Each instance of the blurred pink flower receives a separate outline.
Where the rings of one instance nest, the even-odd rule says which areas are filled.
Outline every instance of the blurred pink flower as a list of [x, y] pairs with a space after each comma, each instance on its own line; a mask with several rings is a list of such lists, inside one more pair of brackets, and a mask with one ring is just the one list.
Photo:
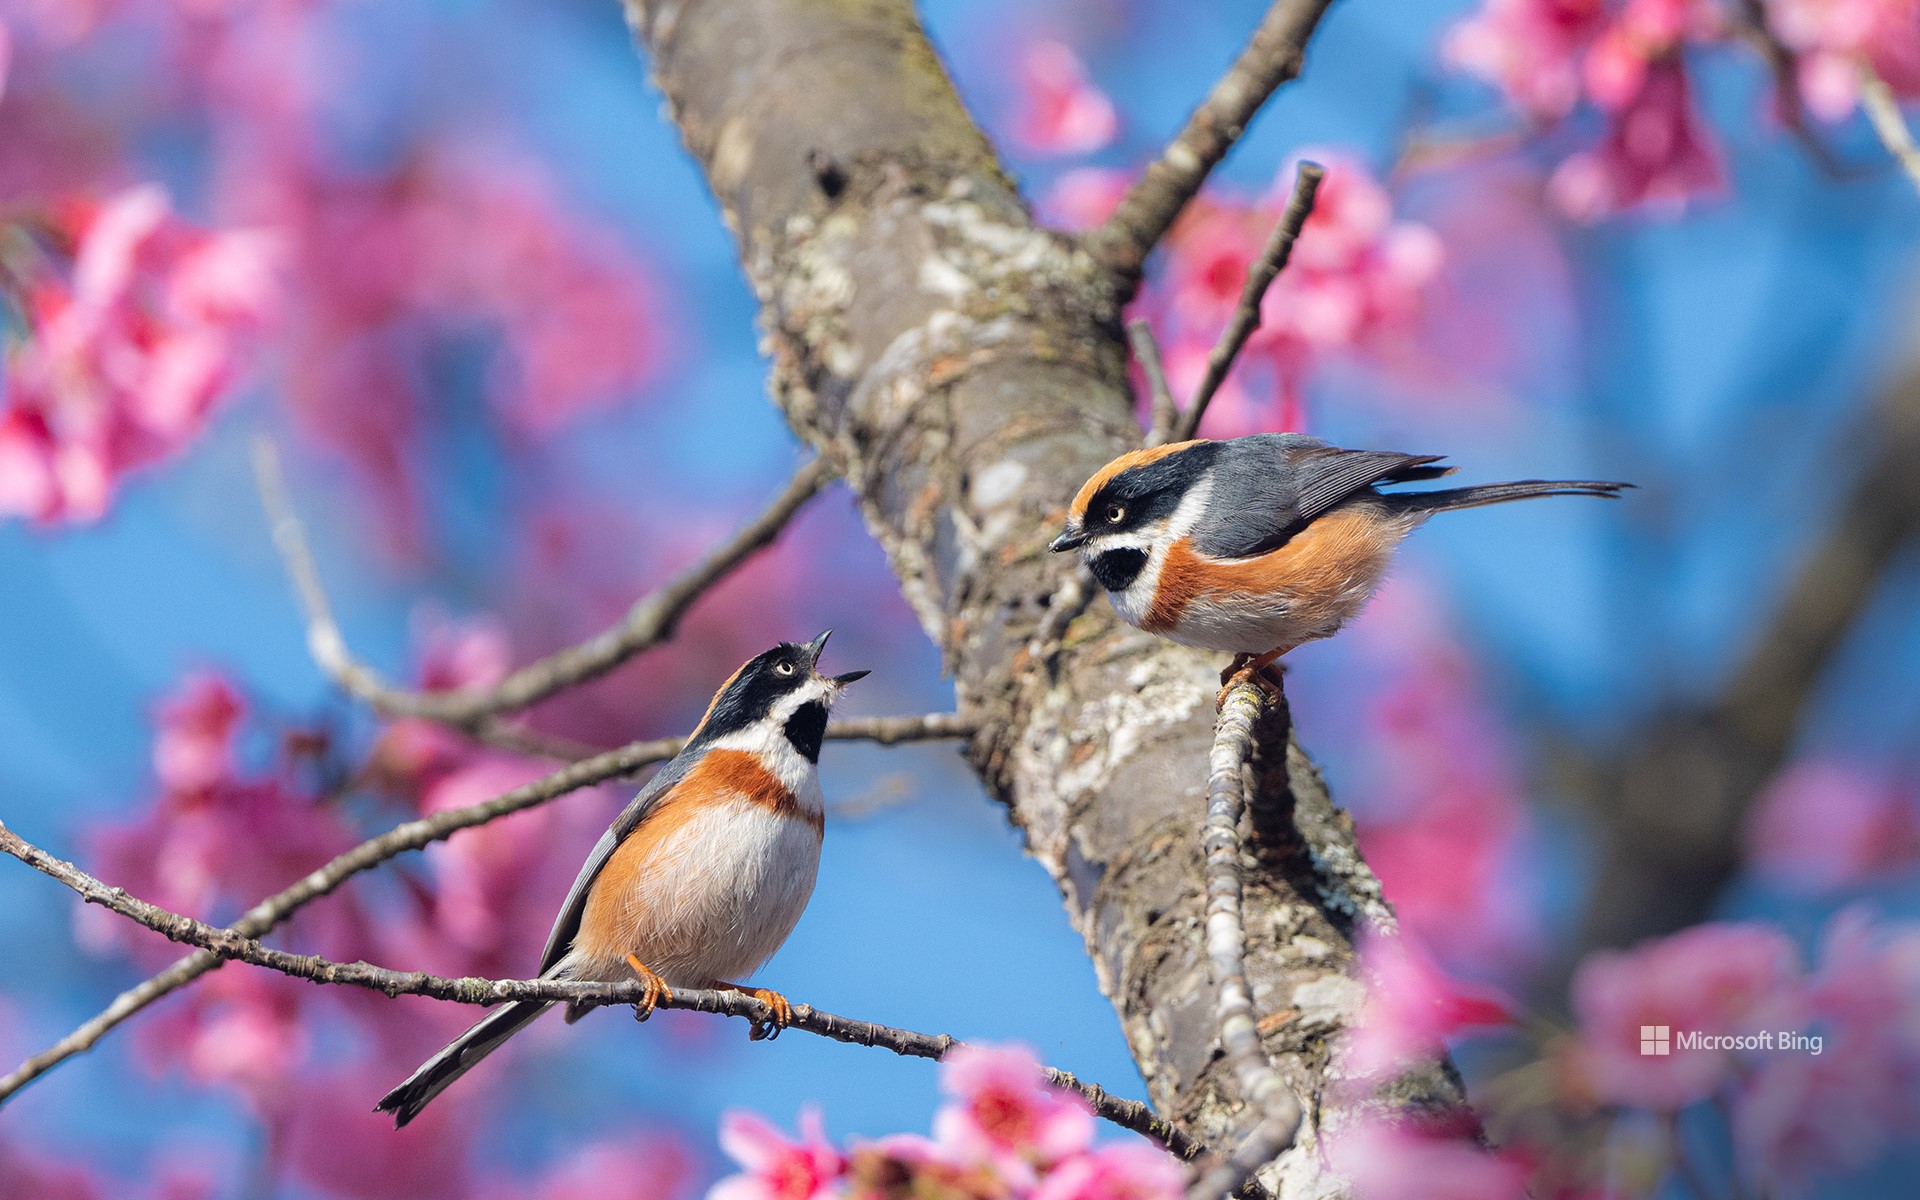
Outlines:
[[936, 1141], [953, 1153], [991, 1163], [1008, 1179], [1021, 1185], [1031, 1181], [1031, 1167], [1045, 1167], [1086, 1149], [1093, 1137], [1093, 1116], [1082, 1097], [1048, 1085], [1036, 1056], [1023, 1046], [957, 1046], [942, 1059], [941, 1090], [954, 1099], [936, 1114], [933, 1128]]
[[688, 1157], [678, 1142], [658, 1134], [641, 1139], [591, 1143], [574, 1151], [531, 1186], [518, 1185], [500, 1199], [561, 1200], [671, 1200], [682, 1193], [689, 1173]]
[[1097, 150], [1112, 141], [1118, 130], [1118, 116], [1109, 98], [1088, 79], [1084, 66], [1070, 48], [1057, 41], [1042, 39], [1029, 44], [1019, 55], [1016, 83], [1020, 105], [1014, 121], [1014, 137], [1025, 148], [1040, 154], [1071, 155]]
[[1718, 148], [1693, 106], [1685, 68], [1676, 56], [1648, 64], [1643, 84], [1611, 116], [1599, 146], [1573, 154], [1556, 169], [1548, 184], [1549, 195], [1564, 214], [1590, 222], [1645, 203], [1672, 211], [1691, 199], [1720, 193], [1725, 184]]
[[[1681, 1045], [1680, 1034], [1743, 1036], [1801, 1027], [1806, 1017], [1806, 999], [1792, 943], [1781, 930], [1762, 924], [1715, 923], [1698, 926], [1623, 952], [1596, 952], [1579, 967], [1573, 982], [1573, 1004], [1581, 1031], [1569, 1062], [1581, 1086], [1598, 1101], [1672, 1111], [1713, 1094], [1729, 1081], [1737, 1051]], [[1659, 1028], [1667, 1030], [1668, 1053], [1643, 1053], [1643, 1042], [1656, 1041]]]
[[1513, 102], [1539, 119], [1554, 120], [1570, 113], [1581, 95], [1581, 57], [1606, 24], [1604, 0], [1488, 0], [1481, 10], [1451, 30], [1443, 44], [1443, 58], [1451, 65], [1497, 85]]
[[7, 1199], [32, 1200], [103, 1200], [109, 1193], [106, 1184], [85, 1167], [48, 1161], [37, 1154], [18, 1148], [5, 1139], [0, 1139], [0, 1184]]
[[1920, 4], [1913, 0], [1775, 0], [1766, 7], [1770, 26], [1783, 43], [1795, 52], [1801, 94], [1810, 111], [1829, 121], [1844, 119], [1858, 105], [1861, 64], [1869, 65], [1897, 96], [1908, 99], [1920, 94]]
[[1464, 1138], [1442, 1136], [1362, 1116], [1326, 1135], [1327, 1158], [1335, 1171], [1351, 1182], [1353, 1200], [1522, 1200], [1527, 1194], [1525, 1168]]
[[[430, 1106], [398, 1134], [390, 1118], [369, 1109], [367, 1072], [363, 1070], [306, 1074], [299, 1079], [298, 1102], [285, 1106], [282, 1153], [293, 1173], [312, 1188], [339, 1200], [469, 1200], [477, 1191], [468, 1153], [474, 1143], [474, 1092], [454, 1090]], [[383, 1074], [392, 1064], [381, 1063]]]
[[720, 1180], [708, 1193], [709, 1200], [821, 1200], [835, 1193], [847, 1165], [845, 1157], [827, 1140], [819, 1111], [809, 1108], [801, 1111], [799, 1138], [791, 1139], [755, 1113], [732, 1111], [722, 1118], [719, 1136], [721, 1148], [746, 1171]]
[[1860, 1169], [1882, 1154], [1893, 1136], [1920, 1130], [1920, 925], [1877, 925], [1862, 907], [1845, 910], [1833, 919], [1824, 935], [1819, 967], [1809, 986], [1813, 1032], [1820, 1040], [1817, 1054], [1806, 1044], [1766, 1056], [1735, 1097], [1734, 1132], [1743, 1162], [1757, 1177], [1800, 1184], [1814, 1171]]
[[[241, 769], [233, 747], [248, 706], [236, 687], [217, 675], [202, 673], [190, 676], [157, 706], [153, 762], [162, 789], [155, 805], [129, 822], [95, 828], [88, 837], [97, 874], [163, 907], [202, 918], [216, 918], [227, 908], [283, 889], [358, 840], [335, 809], [317, 804], [282, 761], [259, 773]], [[327, 941], [328, 948], [358, 953], [359, 910], [350, 902], [338, 900], [302, 914], [299, 927]], [[77, 918], [82, 939], [97, 947], [132, 945], [148, 949], [165, 948], [157, 937], [104, 910], [84, 905]]]
[[1185, 1194], [1185, 1169], [1162, 1148], [1139, 1143], [1123, 1143], [1099, 1148], [1067, 1158], [1058, 1165], [1029, 1193], [1029, 1200], [1177, 1200]]
[[31, 334], [8, 363], [5, 410], [0, 413], [0, 516], [29, 516], [41, 521], [96, 519], [106, 511], [119, 476], [176, 453], [201, 432], [210, 409], [237, 377], [251, 340], [269, 319], [278, 285], [279, 245], [262, 232], [202, 233], [176, 218], [159, 188], [142, 185], [102, 202], [64, 205], [55, 223], [75, 247], [70, 279], [37, 278], [27, 295]]
[[1674, 62], [1684, 39], [1709, 39], [1717, 33], [1717, 12], [1704, 0], [1628, 0], [1591, 48], [1584, 71], [1587, 95], [1604, 110], [1618, 111], [1630, 104], [1646, 85], [1651, 65], [1661, 61]]
[[237, 966], [214, 973], [154, 1020], [139, 1026], [135, 1037], [143, 1058], [157, 1070], [180, 1066], [194, 1082], [236, 1085], [259, 1101], [282, 1089], [307, 1062], [314, 1009], [303, 1002], [316, 994], [309, 983], [249, 967]]
[[158, 707], [152, 758], [156, 776], [166, 790], [184, 794], [199, 793], [233, 777], [237, 765], [233, 745], [237, 729], [247, 713], [244, 699], [224, 677], [209, 671], [190, 675], [171, 696], [164, 699]]
[[1846, 762], [1812, 760], [1791, 764], [1770, 782], [1749, 818], [1746, 834], [1748, 855], [1758, 870], [1776, 881], [1813, 890], [1835, 889], [1859, 883], [1876, 873], [1920, 861], [1920, 798], [1912, 786]]
[[1070, 231], [1081, 231], [1102, 223], [1111, 215], [1134, 178], [1130, 172], [1100, 167], [1081, 167], [1064, 172], [1052, 182], [1038, 200], [1037, 207], [1041, 219], [1053, 226]]
[[[1261, 325], [1250, 340], [1242, 368], [1270, 381], [1274, 398], [1269, 407], [1252, 404], [1248, 392], [1222, 396], [1210, 413], [1210, 431], [1226, 436], [1266, 429], [1299, 429], [1306, 423], [1300, 400], [1305, 380], [1318, 365], [1335, 356], [1350, 356], [1377, 366], [1401, 361], [1422, 323], [1427, 295], [1438, 278], [1445, 255], [1437, 234], [1424, 224], [1395, 220], [1390, 195], [1366, 169], [1342, 153], [1309, 150], [1302, 155], [1327, 167], [1314, 211], [1304, 227], [1288, 267], [1263, 298]], [[1168, 239], [1165, 263], [1143, 302], [1162, 338], [1170, 379], [1178, 372], [1198, 381], [1209, 349], [1238, 303], [1245, 278], [1286, 202], [1294, 174], [1289, 168], [1258, 203], [1237, 202], [1208, 194], [1191, 206]]]
[[0, 99], [4, 99], [8, 74], [11, 66], [12, 54], [12, 37], [8, 26], [5, 21], [0, 21]]
[[[490, 617], [456, 620], [429, 606], [414, 613], [413, 637], [417, 645], [415, 675], [416, 685], [424, 691], [451, 691], [489, 688], [506, 675], [511, 667], [511, 648], [502, 623]], [[474, 755], [473, 743], [457, 731], [429, 719], [404, 718], [392, 722], [382, 733], [374, 757], [389, 782], [408, 790], [418, 790], [435, 774], [464, 763]]]
[[[493, 821], [427, 848], [426, 857], [434, 878], [431, 903], [435, 961], [466, 973], [511, 975], [523, 966], [529, 948], [542, 945], [552, 914], [539, 897], [565, 892], [560, 873], [571, 875], [571, 868], [557, 869], [554, 864], [563, 854], [579, 837], [568, 837], [567, 821], [552, 805]], [[420, 812], [426, 815], [483, 802], [543, 776], [548, 768], [534, 761], [489, 753], [447, 771], [427, 784], [421, 795]], [[557, 890], [550, 892], [539, 884], [550, 876]]]
[[1463, 984], [1447, 976], [1405, 935], [1383, 935], [1364, 928], [1358, 946], [1359, 965], [1367, 982], [1367, 996], [1357, 1028], [1353, 1029], [1347, 1049], [1346, 1068], [1358, 1076], [1393, 1075], [1445, 1054], [1447, 1039], [1463, 1033], [1498, 1028], [1512, 1023], [1513, 1011], [1507, 1000], [1492, 990]]

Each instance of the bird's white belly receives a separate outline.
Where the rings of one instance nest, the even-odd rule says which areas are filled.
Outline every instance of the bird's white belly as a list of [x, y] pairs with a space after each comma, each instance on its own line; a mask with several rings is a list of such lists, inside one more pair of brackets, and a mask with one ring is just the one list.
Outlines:
[[[809, 900], [817, 875], [822, 836], [812, 824], [739, 798], [712, 805], [660, 842], [627, 889], [620, 909], [628, 930], [625, 947], [672, 986], [704, 987], [714, 982], [738, 982], [762, 965], [786, 940]], [[577, 978], [626, 979], [633, 974], [624, 959], [573, 961], [569, 974]]]

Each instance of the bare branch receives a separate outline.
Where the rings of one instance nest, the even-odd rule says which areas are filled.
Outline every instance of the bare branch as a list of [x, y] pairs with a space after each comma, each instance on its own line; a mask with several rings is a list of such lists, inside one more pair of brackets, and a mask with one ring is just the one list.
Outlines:
[[837, 475], [835, 469], [819, 457], [800, 469], [779, 496], [759, 515], [693, 567], [634, 604], [624, 621], [584, 641], [514, 671], [490, 688], [423, 693], [396, 687], [351, 655], [332, 613], [302, 526], [291, 505], [273, 446], [263, 438], [255, 441], [254, 454], [258, 487], [279, 549], [306, 614], [309, 651], [318, 664], [338, 685], [383, 715], [425, 718], [468, 729], [480, 728], [487, 718], [526, 707], [567, 688], [596, 678], [669, 638], [690, 606], [757, 551], [771, 544], [801, 507]]
[[1860, 65], [1860, 96], [1862, 105], [1880, 139], [1916, 187], [1920, 190], [1920, 152], [1892, 90], [1864, 60]]
[[1178, 409], [1164, 369], [1160, 349], [1149, 322], [1142, 318], [1134, 318], [1127, 325], [1130, 344], [1135, 358], [1140, 364], [1148, 380], [1151, 398], [1150, 421], [1146, 442], [1149, 447], [1165, 443], [1178, 416]]
[[[683, 745], [683, 738], [634, 743], [581, 761], [495, 798], [403, 823], [348, 850], [284, 890], [255, 904], [224, 932], [236, 938], [256, 938], [278, 926], [304, 905], [332, 892], [350, 878], [406, 851], [423, 848], [461, 829], [479, 825], [670, 758]], [[0, 1104], [54, 1066], [90, 1048], [105, 1033], [151, 1003], [222, 964], [217, 956], [201, 953], [184, 957], [157, 975], [121, 994], [101, 1013], [0, 1080]]]
[[1239, 828], [1248, 806], [1248, 767], [1253, 754], [1254, 727], [1267, 702], [1260, 684], [1242, 681], [1228, 692], [1218, 721], [1209, 763], [1206, 818], [1203, 837], [1207, 899], [1205, 929], [1207, 954], [1217, 989], [1215, 1008], [1222, 1050], [1256, 1122], [1230, 1156], [1207, 1171], [1189, 1190], [1189, 1200], [1223, 1200], [1293, 1143], [1303, 1115], [1301, 1105], [1274, 1067], [1262, 1045], [1246, 971], [1246, 934], [1242, 914], [1242, 841]]
[[[353, 986], [397, 996], [416, 995], [469, 1004], [487, 1005], [518, 1000], [568, 1002], [587, 1007], [638, 1003], [645, 991], [638, 980], [616, 983], [438, 977], [421, 972], [398, 971], [363, 962], [345, 963], [270, 948], [232, 928], [220, 929], [160, 907], [107, 884], [30, 843], [0, 824], [0, 850], [71, 888], [88, 903], [97, 904], [219, 961], [240, 961], [317, 983]], [[902, 1056], [938, 1059], [961, 1042], [947, 1034], [930, 1035], [822, 1012], [804, 1004], [793, 1006], [791, 1027], [841, 1042], [885, 1049]], [[1152, 1138], [1184, 1158], [1192, 1159], [1203, 1151], [1198, 1142], [1154, 1114], [1145, 1103], [1121, 1099], [1066, 1072], [1048, 1069], [1049, 1081], [1080, 1093], [1100, 1116], [1120, 1126]], [[671, 999], [660, 999], [658, 1007], [692, 1010], [742, 1018], [759, 1026], [771, 1021], [772, 1010], [766, 1003], [738, 991], [676, 988]]]
[[[227, 930], [240, 938], [258, 938], [285, 921], [300, 907], [335, 890], [349, 878], [409, 850], [422, 848], [459, 830], [481, 824], [595, 784], [631, 775], [645, 766], [668, 759], [680, 750], [686, 739], [672, 738], [635, 743], [598, 754], [584, 747], [548, 745], [541, 753], [579, 759], [568, 767], [498, 797], [400, 825], [345, 852], [290, 887], [254, 905]], [[88, 1050], [107, 1032], [147, 1006], [221, 965], [221, 958], [196, 951], [115, 998], [107, 1008], [44, 1051], [25, 1060], [19, 1068], [0, 1079], [0, 1106], [14, 1093], [65, 1060]], [[829, 740], [868, 740], [882, 745], [970, 737], [975, 724], [959, 714], [938, 713], [921, 716], [854, 719], [829, 726], [826, 735]]]
[[1137, 282], [1146, 260], [1217, 165], [1232, 148], [1256, 113], [1275, 90], [1298, 75], [1303, 65], [1306, 45], [1332, 0], [1276, 0], [1244, 50], [1160, 156], [1132, 186], [1107, 221], [1087, 235], [1088, 249], [1122, 280], [1128, 293]]
[[1255, 263], [1249, 268], [1240, 299], [1225, 329], [1210, 353], [1206, 373], [1181, 418], [1174, 423], [1169, 439], [1182, 442], [1195, 437], [1208, 405], [1248, 340], [1261, 325], [1261, 307], [1265, 293], [1286, 265], [1303, 226], [1312, 213], [1317, 192], [1326, 172], [1318, 163], [1303, 161], [1298, 166], [1295, 183], [1287, 204]]

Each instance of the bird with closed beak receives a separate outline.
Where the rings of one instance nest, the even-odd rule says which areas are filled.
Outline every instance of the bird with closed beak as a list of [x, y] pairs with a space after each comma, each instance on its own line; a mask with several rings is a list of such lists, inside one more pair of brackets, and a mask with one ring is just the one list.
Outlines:
[[[783, 643], [749, 660], [720, 688], [684, 748], [655, 774], [595, 845], [560, 908], [539, 964], [540, 979], [613, 982], [637, 975], [646, 988], [636, 1014], [644, 1018], [675, 986], [745, 991], [770, 1007], [774, 1035], [791, 1020], [791, 1004], [779, 993], [736, 983], [758, 969], [787, 940], [816, 884], [825, 812], [817, 765], [831, 707], [846, 686], [868, 674], [865, 670], [824, 677], [816, 666], [830, 631], [805, 644]], [[376, 1108], [404, 1126], [442, 1091], [544, 1011], [551, 1001], [514, 1001], [493, 1010], [381, 1099]]]
[[1305, 642], [1330, 636], [1361, 610], [1378, 584], [1395, 549], [1408, 533], [1438, 512], [1552, 495], [1615, 497], [1630, 483], [1528, 480], [1421, 492], [1382, 492], [1380, 486], [1425, 481], [1453, 473], [1437, 456], [1345, 449], [1299, 433], [1276, 433], [1221, 440], [1194, 440], [1133, 451], [1114, 459], [1088, 479], [1071, 502], [1064, 531], [1050, 545], [1055, 552], [1077, 550], [1123, 621], [1185, 645], [1234, 653], [1223, 680], [1258, 676], [1269, 664]]

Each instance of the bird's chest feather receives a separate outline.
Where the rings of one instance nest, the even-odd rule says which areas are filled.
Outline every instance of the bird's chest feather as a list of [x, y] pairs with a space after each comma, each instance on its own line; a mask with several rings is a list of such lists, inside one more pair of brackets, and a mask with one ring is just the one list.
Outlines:
[[781, 944], [804, 908], [814, 886], [823, 831], [821, 798], [816, 776], [810, 770], [789, 783], [754, 754], [717, 748], [616, 848], [594, 885], [574, 945], [590, 960], [615, 964], [631, 951], [669, 978], [721, 978], [750, 972]]
[[1219, 560], [1204, 558], [1185, 537], [1169, 545], [1138, 623], [1142, 628], [1202, 647], [1254, 652], [1329, 634], [1359, 611], [1382, 575], [1394, 548], [1408, 530], [1360, 510], [1338, 510], [1320, 518], [1276, 550], [1250, 558]]

